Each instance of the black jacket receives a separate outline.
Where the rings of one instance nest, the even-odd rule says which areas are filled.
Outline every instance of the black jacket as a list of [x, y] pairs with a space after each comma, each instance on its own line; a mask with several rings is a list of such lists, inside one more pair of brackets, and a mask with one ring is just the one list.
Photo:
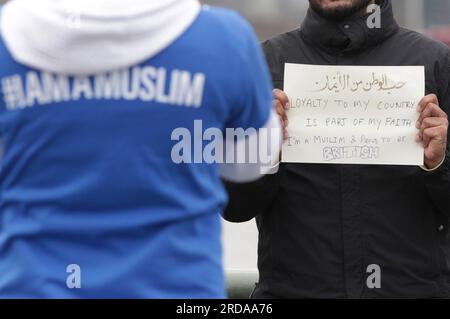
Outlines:
[[[331, 298], [450, 297], [450, 252], [449, 239], [450, 197], [450, 156], [445, 162], [436, 172], [426, 172], [419, 167], [346, 165], [281, 164], [278, 173], [249, 185], [227, 184], [231, 201], [223, 217], [236, 223], [256, 217], [259, 231], [258, 265], [260, 273], [260, 280], [253, 297], [310, 298]], [[401, 28], [395, 22], [390, 1], [386, 0], [382, 6], [381, 29], [369, 29], [363, 16], [339, 24], [327, 21], [310, 9], [300, 29], [276, 37], [263, 44], [275, 87], [283, 89], [284, 63], [334, 65], [424, 65], [426, 69], [426, 93], [436, 93], [443, 109], [448, 113], [450, 106], [450, 50], [444, 45], [415, 32]], [[369, 288], [366, 282], [370, 274], [367, 269], [372, 263], [381, 267], [381, 288]]]

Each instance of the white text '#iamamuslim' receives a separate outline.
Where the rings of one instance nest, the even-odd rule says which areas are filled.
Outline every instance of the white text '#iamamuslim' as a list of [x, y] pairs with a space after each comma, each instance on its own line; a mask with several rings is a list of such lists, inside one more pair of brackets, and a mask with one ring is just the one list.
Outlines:
[[71, 76], [34, 71], [29, 71], [23, 75], [15, 74], [1, 79], [1, 89], [4, 102], [8, 110], [24, 109], [31, 106], [71, 101], [76, 101], [82, 98], [89, 100], [99, 99], [112, 100], [136, 100], [197, 108], [201, 107], [206, 78], [204, 73], [193, 74], [189, 71], [175, 70], [168, 72], [164, 67], [142, 66], [89, 76]]

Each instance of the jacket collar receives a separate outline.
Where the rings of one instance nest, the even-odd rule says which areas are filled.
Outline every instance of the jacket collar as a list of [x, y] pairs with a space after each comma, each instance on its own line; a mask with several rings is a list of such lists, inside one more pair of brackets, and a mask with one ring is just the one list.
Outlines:
[[309, 8], [307, 15], [301, 27], [301, 34], [310, 42], [328, 51], [336, 52], [341, 51], [348, 52], [361, 50], [376, 45], [389, 37], [393, 34], [398, 31], [399, 27], [394, 17], [393, 13], [391, 0], [381, 0], [381, 28], [369, 28], [367, 24], [368, 15], [356, 17], [352, 17], [346, 20], [339, 22], [330, 21], [317, 14], [313, 9]]

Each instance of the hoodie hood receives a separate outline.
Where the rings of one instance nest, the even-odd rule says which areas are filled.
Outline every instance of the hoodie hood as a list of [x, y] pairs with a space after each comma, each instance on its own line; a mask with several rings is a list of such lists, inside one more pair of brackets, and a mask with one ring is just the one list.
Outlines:
[[201, 8], [200, 3], [196, 0], [38, 0], [12, 0], [2, 8], [0, 31], [6, 46], [16, 61], [30, 67], [51, 72], [76, 75], [100, 73], [132, 66], [153, 57], [169, 46], [185, 32], [197, 18]]

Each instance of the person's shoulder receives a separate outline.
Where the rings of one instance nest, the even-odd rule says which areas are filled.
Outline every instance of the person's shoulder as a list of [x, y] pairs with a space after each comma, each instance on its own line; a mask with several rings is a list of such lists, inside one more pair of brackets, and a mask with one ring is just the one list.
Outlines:
[[232, 10], [218, 7], [207, 6], [203, 6], [199, 17], [202, 22], [206, 24], [210, 28], [215, 29], [220, 32], [221, 32], [223, 37], [229, 36], [233, 37], [235, 41], [245, 40], [247, 38], [254, 35], [253, 29], [249, 22], [243, 18], [240, 14]]
[[299, 41], [300, 39], [300, 29], [296, 29], [291, 31], [277, 35], [266, 40], [262, 43], [269, 45], [287, 45], [292, 44], [293, 41]]
[[418, 49], [425, 50], [432, 55], [437, 55], [440, 57], [446, 56], [450, 56], [450, 49], [447, 45], [442, 42], [433, 39], [419, 32], [405, 28], [400, 28], [398, 34], [397, 32], [397, 37], [402, 39], [406, 42], [417, 46]]
[[222, 58], [228, 55], [228, 60], [239, 61], [239, 63], [246, 63], [249, 58], [248, 52], [256, 45], [258, 45], [258, 40], [251, 24], [244, 19], [240, 14], [232, 10], [217, 7], [207, 6], [203, 6], [198, 18], [194, 34], [197, 36], [201, 35], [201, 39], [216, 50], [207, 50], [211, 55], [211, 51], [220, 52]]
[[288, 49], [292, 50], [293, 44], [299, 43], [301, 40], [300, 32], [299, 28], [294, 30], [290, 31], [270, 38], [262, 42], [263, 47], [266, 51], [273, 50], [279, 51], [282, 52]]
[[245, 20], [238, 12], [231, 9], [226, 8], [207, 5], [203, 5], [200, 14], [207, 19], [214, 20], [218, 22], [227, 24], [232, 22], [236, 22], [240, 24], [245, 24]]

